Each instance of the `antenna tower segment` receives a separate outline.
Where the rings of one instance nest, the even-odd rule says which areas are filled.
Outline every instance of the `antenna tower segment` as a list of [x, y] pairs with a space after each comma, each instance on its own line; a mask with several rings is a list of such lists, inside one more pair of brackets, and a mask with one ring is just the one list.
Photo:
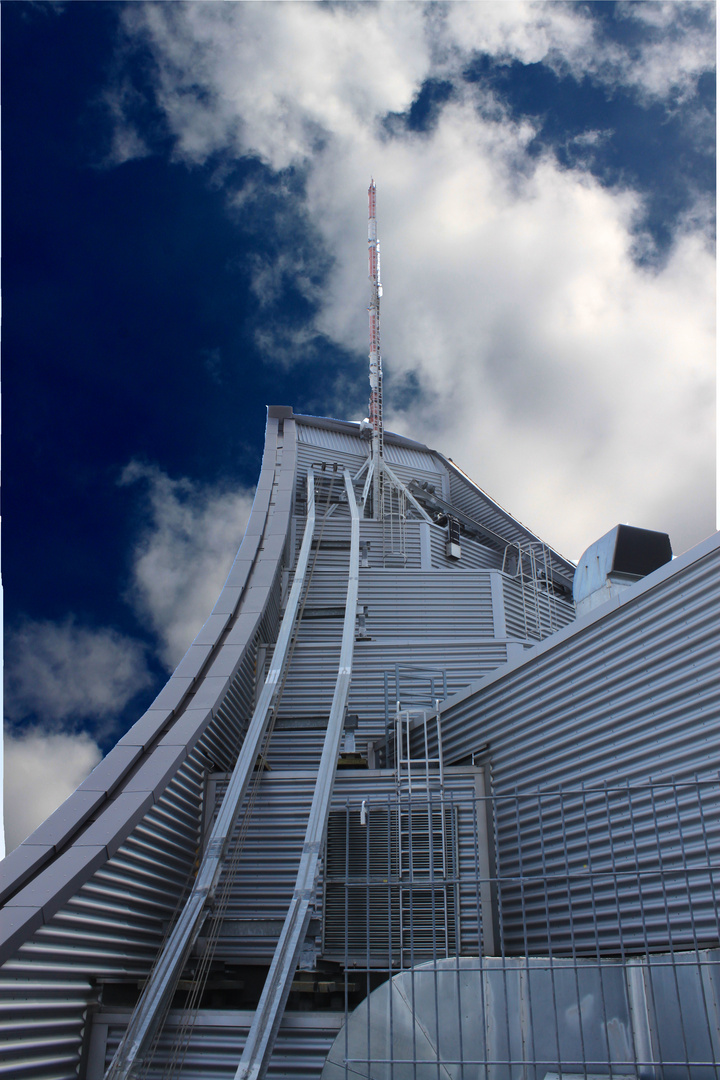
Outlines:
[[379, 519], [382, 515], [383, 419], [382, 410], [382, 366], [380, 348], [380, 298], [382, 294], [382, 287], [380, 277], [380, 250], [377, 235], [376, 206], [376, 187], [372, 178], [368, 191], [369, 210], [368, 229], [368, 252], [370, 291], [369, 318], [370, 350], [369, 354], [370, 368], [369, 380], [370, 384], [369, 417], [371, 428], [371, 457], [373, 472], [373, 515]]

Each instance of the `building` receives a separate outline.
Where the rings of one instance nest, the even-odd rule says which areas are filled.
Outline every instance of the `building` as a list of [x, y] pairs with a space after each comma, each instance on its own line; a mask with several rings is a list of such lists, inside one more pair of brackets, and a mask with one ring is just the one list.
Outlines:
[[649, 572], [602, 576], [603, 602], [576, 617], [572, 596], [575, 567], [503, 511], [448, 459], [418, 443], [384, 432], [382, 484], [370, 471], [372, 433], [363, 425], [296, 415], [288, 407], [271, 407], [253, 512], [225, 587], [204, 626], [158, 698], [77, 791], [1, 865], [0, 980], [4, 1035], [0, 1074], [15, 1077], [181, 1076], [335, 1078], [616, 1076], [710, 1079], [720, 1068], [718, 684], [720, 625], [719, 535]]

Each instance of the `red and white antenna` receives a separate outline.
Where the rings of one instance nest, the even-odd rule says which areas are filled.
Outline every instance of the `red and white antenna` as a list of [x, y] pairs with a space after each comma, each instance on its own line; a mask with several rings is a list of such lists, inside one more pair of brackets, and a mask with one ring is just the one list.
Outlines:
[[369, 376], [370, 386], [369, 419], [371, 427], [371, 456], [373, 471], [373, 511], [376, 518], [382, 517], [381, 500], [381, 479], [383, 448], [382, 381], [382, 366], [380, 348], [380, 298], [382, 294], [382, 287], [380, 277], [380, 250], [377, 235], [376, 204], [376, 187], [372, 178], [368, 191], [369, 210], [368, 229], [368, 254], [370, 289], [369, 320], [370, 342], [370, 372]]

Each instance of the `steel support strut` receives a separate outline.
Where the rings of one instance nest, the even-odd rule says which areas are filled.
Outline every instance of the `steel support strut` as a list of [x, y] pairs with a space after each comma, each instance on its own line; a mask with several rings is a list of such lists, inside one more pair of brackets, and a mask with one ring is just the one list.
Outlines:
[[278, 635], [269, 672], [248, 729], [189, 897], [157, 960], [113, 1060], [106, 1073], [106, 1080], [131, 1080], [144, 1065], [144, 1056], [164, 1015], [190, 951], [198, 937], [220, 879], [224, 858], [257, 760], [273, 709], [278, 688], [281, 684], [309, 560], [315, 523], [315, 494], [313, 473], [309, 469], [307, 479], [307, 519], [292, 587]]
[[339, 668], [318, 775], [294, 892], [273, 959], [234, 1080], [262, 1080], [266, 1071], [309, 923], [318, 880], [320, 855], [325, 837], [350, 685], [354, 647], [359, 575], [359, 514], [350, 474], [344, 470], [345, 483], [351, 515], [351, 543], [347, 592]]

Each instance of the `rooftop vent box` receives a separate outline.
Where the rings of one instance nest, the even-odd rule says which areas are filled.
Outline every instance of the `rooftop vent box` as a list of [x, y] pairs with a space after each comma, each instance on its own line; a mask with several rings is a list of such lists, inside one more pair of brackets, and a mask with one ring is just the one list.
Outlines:
[[578, 614], [587, 613], [608, 600], [619, 595], [622, 590], [671, 560], [672, 554], [670, 540], [667, 534], [625, 525], [618, 525], [589, 547], [578, 562], [573, 581], [573, 596]]

